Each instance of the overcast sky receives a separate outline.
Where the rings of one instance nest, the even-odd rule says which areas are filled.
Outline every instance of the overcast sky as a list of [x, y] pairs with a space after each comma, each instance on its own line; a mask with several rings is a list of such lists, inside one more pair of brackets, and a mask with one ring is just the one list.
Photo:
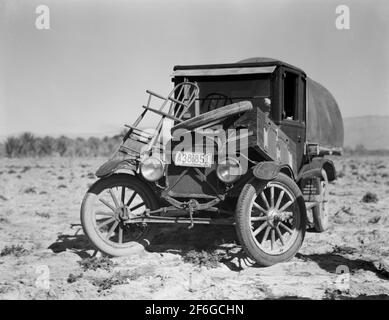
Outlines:
[[[170, 75], [175, 64], [231, 63], [249, 57], [261, 56], [277, 58], [302, 68], [312, 78], [327, 87], [337, 100], [344, 117], [367, 115], [389, 115], [389, 0], [362, 1], [257, 0], [253, 1], [237, 0], [138, 0], [75, 1], [67, 0], [0, 0], [0, 137], [28, 130], [36, 134], [100, 135], [113, 134], [125, 123], [131, 123], [141, 110], [141, 105], [146, 102], [145, 89], [166, 93], [171, 89]], [[351, 30], [337, 30], [335, 26], [335, 7], [344, 3], [350, 7]], [[37, 30], [35, 26], [36, 17], [35, 8], [42, 3], [50, 8], [50, 30]]]

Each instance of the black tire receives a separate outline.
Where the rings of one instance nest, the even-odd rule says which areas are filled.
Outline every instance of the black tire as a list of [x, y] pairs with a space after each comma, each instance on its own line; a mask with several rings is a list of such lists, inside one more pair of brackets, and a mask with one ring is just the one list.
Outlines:
[[[244, 186], [238, 200], [235, 217], [237, 235], [243, 248], [248, 256], [254, 260], [260, 265], [265, 266], [270, 266], [274, 264], [287, 261], [294, 257], [300, 248], [304, 239], [306, 228], [306, 212], [305, 203], [301, 191], [295, 182], [289, 177], [284, 174], [280, 173], [275, 179], [266, 183], [256, 179], [253, 179]], [[269, 207], [273, 206], [272, 209], [264, 210], [268, 213], [260, 212], [252, 212], [257, 205], [264, 208], [266, 204], [261, 198], [263, 193], [267, 199], [268, 195], [271, 201]], [[261, 219], [256, 230], [254, 219]], [[271, 241], [271, 249], [265, 249], [267, 242]], [[285, 234], [290, 234], [289, 241], [284, 239]], [[281, 248], [278, 253], [275, 247], [281, 244]], [[262, 240], [259, 244], [257, 237], [262, 235]], [[284, 244], [280, 242], [286, 242], [285, 249], [282, 249]], [[278, 191], [278, 198], [275, 202], [275, 200]], [[259, 229], [263, 230], [256, 234]], [[282, 235], [281, 229], [285, 231]], [[286, 231], [288, 227], [290, 231]], [[281, 198], [280, 202], [277, 201]], [[268, 240], [270, 234], [270, 240]]]
[[[145, 208], [152, 210], [158, 209], [159, 205], [158, 201], [152, 189], [144, 182], [135, 176], [124, 174], [114, 174], [108, 177], [98, 180], [90, 187], [83, 200], [80, 213], [83, 230], [85, 234], [96, 249], [109, 256], [125, 256], [139, 252], [149, 245], [153, 237], [155, 229], [149, 226], [130, 224], [132, 225], [124, 225], [118, 217], [106, 226], [113, 229], [117, 220], [118, 224], [112, 237], [109, 231], [106, 238], [97, 225], [97, 212], [103, 212], [95, 209], [98, 205], [103, 206], [98, 199], [101, 199], [102, 195], [105, 190], [118, 190], [129, 189], [134, 190], [135, 195], [133, 199], [131, 194], [124, 202], [138, 200], [138, 205], [133, 206], [133, 208], [141, 205], [143, 200], [144, 205], [138, 208], [133, 210], [134, 212], [139, 209], [141, 212]], [[114, 211], [108, 207], [104, 207], [107, 212], [107, 214]], [[115, 204], [109, 203], [113, 207], [117, 208]], [[115, 219], [115, 217], [110, 217], [106, 220]], [[140, 233], [138, 237], [135, 237], [136, 232]], [[117, 238], [117, 242], [110, 239]], [[120, 193], [121, 197], [124, 195]]]
[[312, 215], [313, 219], [314, 227], [313, 226], [314, 231], [319, 233], [323, 232], [328, 228], [329, 224], [328, 210], [327, 199], [327, 192], [328, 178], [325, 170], [322, 168], [322, 176], [321, 180], [319, 184], [319, 190], [318, 205], [312, 208]]

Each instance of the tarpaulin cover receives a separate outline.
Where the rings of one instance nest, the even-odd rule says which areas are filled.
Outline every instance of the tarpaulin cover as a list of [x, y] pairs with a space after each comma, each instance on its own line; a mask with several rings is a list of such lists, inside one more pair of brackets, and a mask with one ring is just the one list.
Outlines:
[[307, 77], [306, 86], [306, 93], [307, 97], [306, 101], [307, 105], [307, 126], [306, 130], [307, 138], [307, 142], [312, 143], [317, 143], [323, 147], [342, 147], [343, 145], [344, 133], [342, 117], [338, 106], [334, 98], [328, 90], [318, 83], [308, 78]]
[[276, 67], [274, 66], [268, 66], [266, 67], [257, 67], [235, 68], [230, 68], [208, 69], [203, 69], [181, 70], [175, 70], [171, 77], [180, 76], [211, 76], [230, 75], [251, 74], [272, 73]]

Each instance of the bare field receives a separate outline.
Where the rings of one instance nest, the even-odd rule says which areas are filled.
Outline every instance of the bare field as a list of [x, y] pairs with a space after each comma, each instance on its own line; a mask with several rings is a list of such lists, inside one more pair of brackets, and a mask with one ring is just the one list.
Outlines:
[[[26, 159], [0, 159], [0, 299], [229, 299], [304, 298], [320, 299], [325, 298], [388, 298], [389, 291], [389, 159], [384, 157], [363, 157], [359, 158], [340, 158], [335, 161], [340, 178], [330, 186], [330, 228], [323, 234], [308, 233], [299, 254], [289, 262], [266, 268], [253, 267], [237, 245], [233, 227], [217, 227], [197, 226], [188, 231], [185, 226], [164, 228], [150, 249], [132, 257], [105, 259], [98, 254], [96, 259], [89, 259], [94, 253], [79, 226], [79, 209], [84, 194], [88, 187], [95, 179], [93, 172], [106, 159], [66, 158]], [[44, 274], [49, 271], [50, 288], [45, 287]], [[367, 192], [374, 194], [364, 198]]]

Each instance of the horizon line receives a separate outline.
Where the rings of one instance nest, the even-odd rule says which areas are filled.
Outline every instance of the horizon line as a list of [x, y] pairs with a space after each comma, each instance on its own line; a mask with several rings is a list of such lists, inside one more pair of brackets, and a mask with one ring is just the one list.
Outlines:
[[[8, 137], [18, 136], [24, 133], [30, 133], [37, 137], [43, 137], [48, 136], [55, 137], [59, 137], [63, 136], [71, 138], [82, 138], [97, 137], [114, 136], [120, 134], [121, 131], [127, 129], [123, 126], [118, 125], [117, 131], [112, 129], [112, 130], [95, 131], [79, 133], [64, 132], [56, 133], [55, 132], [49, 133], [37, 133], [33, 131], [29, 130], [0, 135], [0, 142]], [[343, 117], [343, 120], [350, 119], [360, 118], [375, 117], [385, 117], [389, 118], [389, 114], [366, 114], [368, 115], [351, 116]]]

